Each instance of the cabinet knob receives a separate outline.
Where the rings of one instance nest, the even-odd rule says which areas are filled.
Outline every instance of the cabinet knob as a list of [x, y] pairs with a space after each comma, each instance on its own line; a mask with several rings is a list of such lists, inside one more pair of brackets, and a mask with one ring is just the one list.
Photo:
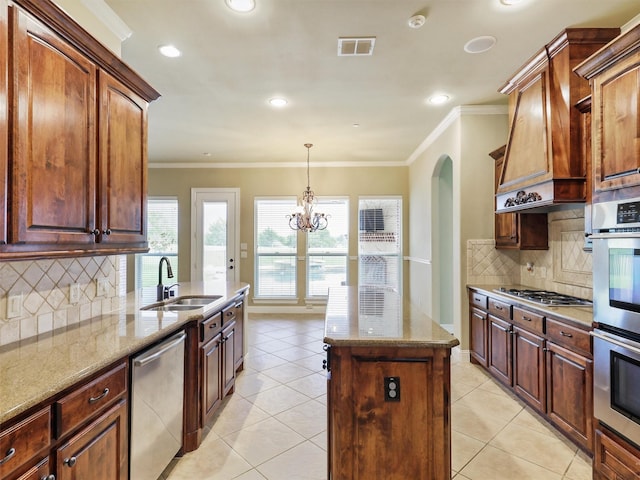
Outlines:
[[40, 479], [42, 480], [56, 480], [55, 475], [53, 474], [48, 474], [50, 475], [44, 476]]
[[88, 233], [95, 236], [98, 236], [100, 233], [99, 229], [96, 228], [92, 230]]
[[208, 326], [210, 327], [208, 328], [212, 329], [217, 327], [217, 325], [218, 324], [214, 323]]
[[107, 228], [107, 229], [103, 231], [103, 234], [108, 235], [106, 236], [111, 235], [112, 232], [111, 229]]
[[63, 463], [69, 467], [73, 467], [76, 463], [77, 462], [77, 458], [74, 456], [72, 456], [72, 457], [64, 459]]

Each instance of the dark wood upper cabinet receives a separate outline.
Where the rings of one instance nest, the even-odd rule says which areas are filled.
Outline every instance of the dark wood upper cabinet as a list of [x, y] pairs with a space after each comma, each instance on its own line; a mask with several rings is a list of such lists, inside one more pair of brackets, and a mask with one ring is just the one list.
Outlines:
[[640, 196], [640, 24], [624, 34], [615, 39], [575, 68], [577, 74], [589, 80], [592, 94], [591, 117], [593, 172], [593, 201], [598, 202]]
[[99, 227], [100, 243], [139, 244], [146, 242], [147, 165], [147, 103], [138, 95], [102, 70], [99, 75], [100, 112], [99, 189]]
[[0, 202], [0, 259], [123, 253], [146, 251], [147, 143], [147, 104], [159, 97], [158, 93], [118, 58], [92, 37], [49, 0], [17, 0], [9, 4], [3, 0], [0, 4], [0, 163], [2, 195]]
[[70, 46], [51, 30], [18, 8], [10, 8], [10, 19], [13, 31], [11, 48], [13, 63], [11, 67], [14, 86], [13, 107], [13, 161], [9, 178], [12, 186], [11, 206], [12, 222], [9, 238], [10, 243], [61, 243], [92, 244], [96, 241], [91, 233], [95, 224], [96, 160], [95, 126], [96, 66]]
[[510, 126], [504, 166], [502, 170], [496, 197], [496, 211], [513, 211], [527, 208], [544, 207], [562, 203], [585, 202], [586, 168], [583, 147], [583, 136], [589, 132], [583, 132], [581, 113], [575, 106], [578, 101], [589, 94], [589, 83], [572, 71], [574, 67], [618, 35], [620, 29], [610, 28], [569, 28], [562, 32], [528, 61], [499, 91], [509, 95], [509, 108]]

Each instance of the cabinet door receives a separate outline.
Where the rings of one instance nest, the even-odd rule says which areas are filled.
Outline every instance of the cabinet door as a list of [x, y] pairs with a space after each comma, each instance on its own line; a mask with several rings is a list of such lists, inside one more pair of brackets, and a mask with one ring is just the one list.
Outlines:
[[513, 384], [516, 391], [521, 397], [539, 411], [544, 413], [545, 410], [546, 398], [545, 363], [544, 350], [545, 339], [541, 337], [515, 326], [513, 328]]
[[10, 12], [13, 31], [11, 76], [14, 90], [12, 109], [14, 154], [10, 179], [13, 188], [11, 199], [12, 225], [8, 236], [11, 243], [92, 244], [96, 241], [92, 232], [95, 227], [96, 145], [95, 124], [96, 66], [46, 27], [32, 19], [17, 7], [12, 7]]
[[236, 305], [236, 315], [235, 313], [236, 324], [234, 336], [234, 367], [237, 371], [242, 370], [243, 366], [244, 338], [244, 303], [239, 301]]
[[487, 352], [488, 348], [487, 331], [487, 320], [488, 314], [481, 310], [474, 308], [470, 308], [470, 354], [473, 359], [483, 366], [487, 367]]
[[593, 361], [585, 356], [579, 355], [550, 341], [547, 344], [547, 416], [564, 432], [591, 452], [593, 448]]
[[510, 386], [512, 385], [512, 335], [511, 324], [500, 319], [492, 315], [489, 315], [488, 334], [489, 345], [488, 366], [489, 370], [494, 374], [494, 376], [504, 383]]
[[218, 334], [201, 348], [201, 386], [202, 422], [203, 426], [207, 422], [211, 415], [218, 407], [223, 397], [221, 387], [222, 341], [222, 335]]
[[49, 461], [49, 457], [46, 457], [30, 468], [27, 471], [16, 477], [9, 477], [8, 480], [55, 480], [55, 476], [53, 474], [52, 466]]
[[124, 480], [128, 478], [127, 408], [126, 401], [123, 399], [111, 408], [102, 416], [72, 437], [57, 450], [57, 472], [56, 479], [61, 480], [77, 480], [81, 479], [102, 480]]
[[518, 248], [518, 222], [519, 216], [515, 213], [503, 213], [501, 214], [495, 214], [495, 236], [496, 248]]
[[147, 102], [112, 77], [101, 71], [99, 75], [100, 102], [99, 193], [99, 216], [100, 242], [108, 244], [137, 244], [142, 248], [146, 248], [146, 208], [147, 186]]
[[594, 141], [593, 148], [595, 187], [596, 192], [635, 185], [640, 185], [640, 88], [640, 49], [636, 48], [635, 52], [621, 60], [593, 80], [592, 128]]
[[600, 430], [596, 430], [593, 465], [594, 470], [593, 475], [593, 480], [634, 480], [640, 478], [640, 451], [635, 447], [618, 437], [609, 432], [605, 432]]
[[236, 333], [236, 322], [234, 322], [225, 328], [222, 333], [223, 351], [222, 356], [223, 358], [222, 373], [223, 397], [232, 392], [235, 384], [235, 359], [234, 348]]

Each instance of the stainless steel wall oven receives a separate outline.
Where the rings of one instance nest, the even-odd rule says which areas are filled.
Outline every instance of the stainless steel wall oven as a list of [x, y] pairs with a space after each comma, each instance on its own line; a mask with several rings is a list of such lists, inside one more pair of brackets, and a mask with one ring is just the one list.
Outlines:
[[598, 326], [593, 332], [594, 364], [594, 413], [596, 418], [640, 447], [640, 198], [628, 200], [595, 204], [593, 208], [593, 295], [594, 319]]

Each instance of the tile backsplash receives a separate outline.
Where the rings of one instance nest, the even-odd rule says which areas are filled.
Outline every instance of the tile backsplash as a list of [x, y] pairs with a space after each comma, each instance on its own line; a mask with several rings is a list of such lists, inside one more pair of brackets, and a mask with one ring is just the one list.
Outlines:
[[496, 250], [494, 240], [469, 240], [467, 244], [467, 284], [519, 284], [535, 288], [550, 290], [583, 298], [592, 299], [592, 267], [591, 252], [584, 252], [584, 209], [575, 209], [549, 213], [549, 250], [532, 250], [528, 251], [508, 250]]
[[120, 308], [120, 298], [125, 291], [126, 266], [125, 257], [115, 256], [84, 257], [23, 261], [0, 262], [0, 346], [46, 333], [58, 328], [69, 326], [103, 313], [107, 313]]

